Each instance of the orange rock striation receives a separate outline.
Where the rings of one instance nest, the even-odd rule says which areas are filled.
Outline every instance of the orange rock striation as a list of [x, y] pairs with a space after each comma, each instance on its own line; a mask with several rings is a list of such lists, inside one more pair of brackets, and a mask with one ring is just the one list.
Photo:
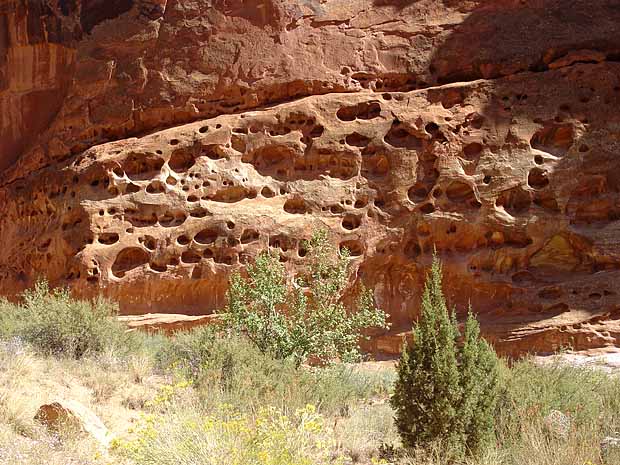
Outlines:
[[0, 109], [0, 293], [13, 296], [44, 274], [54, 285], [68, 285], [81, 296], [103, 293], [119, 301], [124, 314], [160, 313], [204, 315], [223, 306], [229, 273], [270, 246], [292, 270], [302, 270], [306, 253], [301, 242], [316, 228], [329, 227], [334, 241], [352, 251], [352, 287], [362, 282], [373, 289], [378, 303], [391, 314], [391, 333], [376, 335], [372, 350], [394, 354], [417, 313], [425, 271], [435, 248], [443, 261], [448, 299], [463, 314], [471, 301], [485, 333], [502, 353], [546, 352], [567, 344], [581, 350], [620, 345], [620, 115], [620, 12], [614, 0], [595, 2], [559, 0], [436, 1], [344, 0], [198, 0], [190, 3], [174, 0], [49, 0], [12, 0], [0, 6]]

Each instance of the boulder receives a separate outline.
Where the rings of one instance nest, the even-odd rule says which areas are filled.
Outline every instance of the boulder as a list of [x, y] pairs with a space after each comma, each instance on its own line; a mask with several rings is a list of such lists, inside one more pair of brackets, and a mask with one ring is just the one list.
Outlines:
[[89, 409], [79, 402], [71, 400], [59, 400], [54, 402], [40, 406], [37, 411], [34, 418], [36, 421], [46, 426], [51, 432], [58, 433], [75, 433], [84, 432], [90, 434], [103, 448], [108, 448], [114, 436], [107, 429], [101, 420]]

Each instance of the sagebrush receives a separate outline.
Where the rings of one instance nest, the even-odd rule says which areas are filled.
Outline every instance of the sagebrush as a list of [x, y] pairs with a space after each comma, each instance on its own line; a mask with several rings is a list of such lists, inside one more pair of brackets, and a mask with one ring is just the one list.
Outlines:
[[125, 334], [125, 328], [115, 320], [118, 309], [116, 305], [102, 298], [98, 298], [92, 301], [74, 299], [66, 289], [50, 289], [47, 281], [39, 281], [34, 287], [23, 294], [23, 301], [19, 304], [2, 303], [2, 319], [0, 319], [0, 333], [6, 338], [21, 338], [43, 354], [63, 355], [75, 358], [80, 358], [89, 353], [98, 353], [110, 347], [127, 348], [130, 343], [129, 339]]

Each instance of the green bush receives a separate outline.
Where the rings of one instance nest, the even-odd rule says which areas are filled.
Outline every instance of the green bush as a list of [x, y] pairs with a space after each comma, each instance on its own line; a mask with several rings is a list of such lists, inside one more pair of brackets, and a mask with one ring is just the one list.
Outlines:
[[88, 354], [100, 352], [109, 347], [120, 347], [128, 342], [123, 327], [113, 318], [117, 312], [116, 306], [109, 302], [100, 298], [91, 302], [73, 299], [67, 290], [50, 290], [46, 281], [41, 281], [31, 290], [26, 291], [23, 296], [23, 303], [18, 305], [2, 304], [5, 315], [0, 322], [4, 336], [21, 338], [39, 352], [48, 355], [63, 355], [78, 359]]
[[492, 436], [494, 414], [499, 385], [499, 362], [492, 348], [480, 337], [478, 324], [470, 312], [466, 323], [461, 345], [459, 344], [460, 334], [454, 314], [449, 314], [442, 290], [442, 272], [439, 260], [435, 256], [422, 299], [421, 316], [413, 331], [413, 342], [404, 349], [397, 369], [398, 375], [391, 402], [396, 414], [396, 424], [405, 448], [428, 447], [439, 441], [448, 454], [457, 457], [480, 452]]
[[292, 358], [299, 365], [310, 358], [324, 363], [337, 359], [344, 361], [357, 361], [360, 357], [359, 340], [365, 337], [362, 330], [373, 327], [387, 328], [386, 313], [374, 307], [372, 293], [364, 288], [359, 295], [356, 310], [349, 314], [341, 300], [348, 281], [348, 269], [349, 253], [345, 250], [340, 253], [329, 243], [326, 232], [322, 231], [315, 234], [311, 240], [305, 244], [308, 250], [309, 275], [306, 283], [300, 278], [291, 283], [287, 282], [286, 270], [275, 255], [264, 253], [258, 256], [256, 262], [247, 269], [248, 277], [244, 278], [238, 272], [232, 276], [228, 297], [228, 307], [224, 319], [232, 330], [244, 334], [262, 351], [279, 359]]

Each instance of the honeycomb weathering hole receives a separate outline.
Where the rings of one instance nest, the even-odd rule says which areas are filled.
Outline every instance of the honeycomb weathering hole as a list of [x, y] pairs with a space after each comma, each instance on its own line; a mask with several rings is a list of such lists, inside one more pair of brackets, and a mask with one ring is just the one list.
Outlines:
[[235, 203], [240, 201], [248, 197], [249, 192], [245, 187], [239, 186], [231, 186], [218, 190], [212, 197], [211, 195], [210, 200], [218, 202], [227, 203]]
[[195, 159], [194, 155], [185, 149], [180, 149], [173, 152], [168, 162], [168, 166], [174, 171], [178, 173], [186, 172], [195, 165]]
[[498, 197], [496, 201], [496, 206], [502, 206], [508, 213], [515, 214], [526, 212], [530, 208], [532, 201], [531, 194], [520, 187], [516, 187], [507, 191], [502, 192]]
[[534, 168], [529, 172], [528, 179], [528, 185], [535, 189], [542, 189], [549, 185], [548, 172], [540, 168]]
[[463, 152], [466, 159], [471, 160], [478, 158], [481, 153], [483, 149], [483, 148], [482, 144], [476, 142], [468, 144], [464, 147]]
[[473, 187], [466, 183], [458, 181], [454, 181], [446, 188], [445, 192], [448, 199], [452, 202], [462, 204], [466, 204], [472, 207], [476, 208], [480, 208], [480, 203], [477, 199]]
[[157, 245], [157, 239], [151, 236], [148, 235], [143, 238], [139, 240], [144, 246], [146, 248], [151, 251], [155, 250]]
[[123, 249], [117, 256], [111, 270], [114, 276], [121, 278], [125, 275], [126, 272], [144, 265], [149, 262], [149, 255], [144, 249], [136, 247]]
[[194, 251], [189, 250], [191, 251], [186, 251], [182, 253], [181, 257], [181, 261], [184, 263], [189, 264], [193, 264], [198, 263], [201, 261], [202, 257], [201, 255]]
[[575, 135], [573, 126], [570, 124], [564, 124], [550, 123], [537, 131], [532, 137], [530, 143], [531, 147], [560, 157], [565, 155], [574, 142]]
[[361, 217], [357, 215], [347, 215], [342, 221], [342, 227], [347, 230], [353, 230], [358, 228], [361, 224]]
[[129, 183], [126, 188], [125, 191], [127, 194], [131, 194], [139, 192], [141, 189], [139, 185], [133, 183]]
[[102, 233], [104, 234], [100, 234], [98, 238], [98, 242], [105, 245], [111, 245], [119, 241], [119, 234], [117, 233]]
[[346, 143], [350, 146], [359, 147], [366, 147], [370, 142], [370, 138], [356, 132], [348, 135], [345, 139]]
[[219, 235], [218, 231], [211, 229], [206, 229], [201, 231], [194, 237], [194, 241], [200, 244], [204, 245], [213, 243], [217, 239]]
[[164, 184], [162, 182], [155, 180], [157, 181], [153, 181], [147, 186], [146, 191], [147, 193], [154, 194], [164, 193], [166, 189], [165, 188]]
[[340, 243], [340, 251], [342, 252], [346, 249], [349, 253], [351, 257], [355, 257], [363, 255], [363, 246], [359, 240], [348, 240]]
[[203, 218], [211, 214], [210, 213], [210, 212], [204, 208], [200, 207], [190, 212], [190, 216], [194, 218]]
[[302, 199], [288, 199], [284, 205], [284, 209], [287, 213], [294, 214], [304, 214], [308, 212], [308, 209], [305, 203]]
[[156, 263], [152, 262], [154, 263], [149, 263], [149, 267], [154, 271], [159, 273], [166, 272], [167, 270], [167, 265], [163, 264]]
[[397, 148], [403, 148], [413, 150], [421, 150], [423, 147], [423, 139], [413, 134], [399, 121], [394, 121], [390, 129], [385, 136], [384, 141], [390, 145]]
[[259, 231], [257, 231], [253, 229], [248, 229], [243, 231], [242, 235], [240, 240], [242, 244], [248, 244], [252, 242], [254, 242], [258, 240], [260, 236], [258, 232]]
[[408, 191], [408, 197], [410, 201], [414, 203], [422, 201], [427, 197], [429, 192], [427, 186], [422, 183], [418, 182], [411, 187]]
[[429, 202], [424, 204], [420, 207], [420, 211], [425, 214], [430, 214], [434, 212], [435, 210], [435, 208], [433, 204]]
[[261, 195], [266, 198], [271, 198], [275, 196], [275, 192], [268, 187], [265, 186], [261, 191]]

